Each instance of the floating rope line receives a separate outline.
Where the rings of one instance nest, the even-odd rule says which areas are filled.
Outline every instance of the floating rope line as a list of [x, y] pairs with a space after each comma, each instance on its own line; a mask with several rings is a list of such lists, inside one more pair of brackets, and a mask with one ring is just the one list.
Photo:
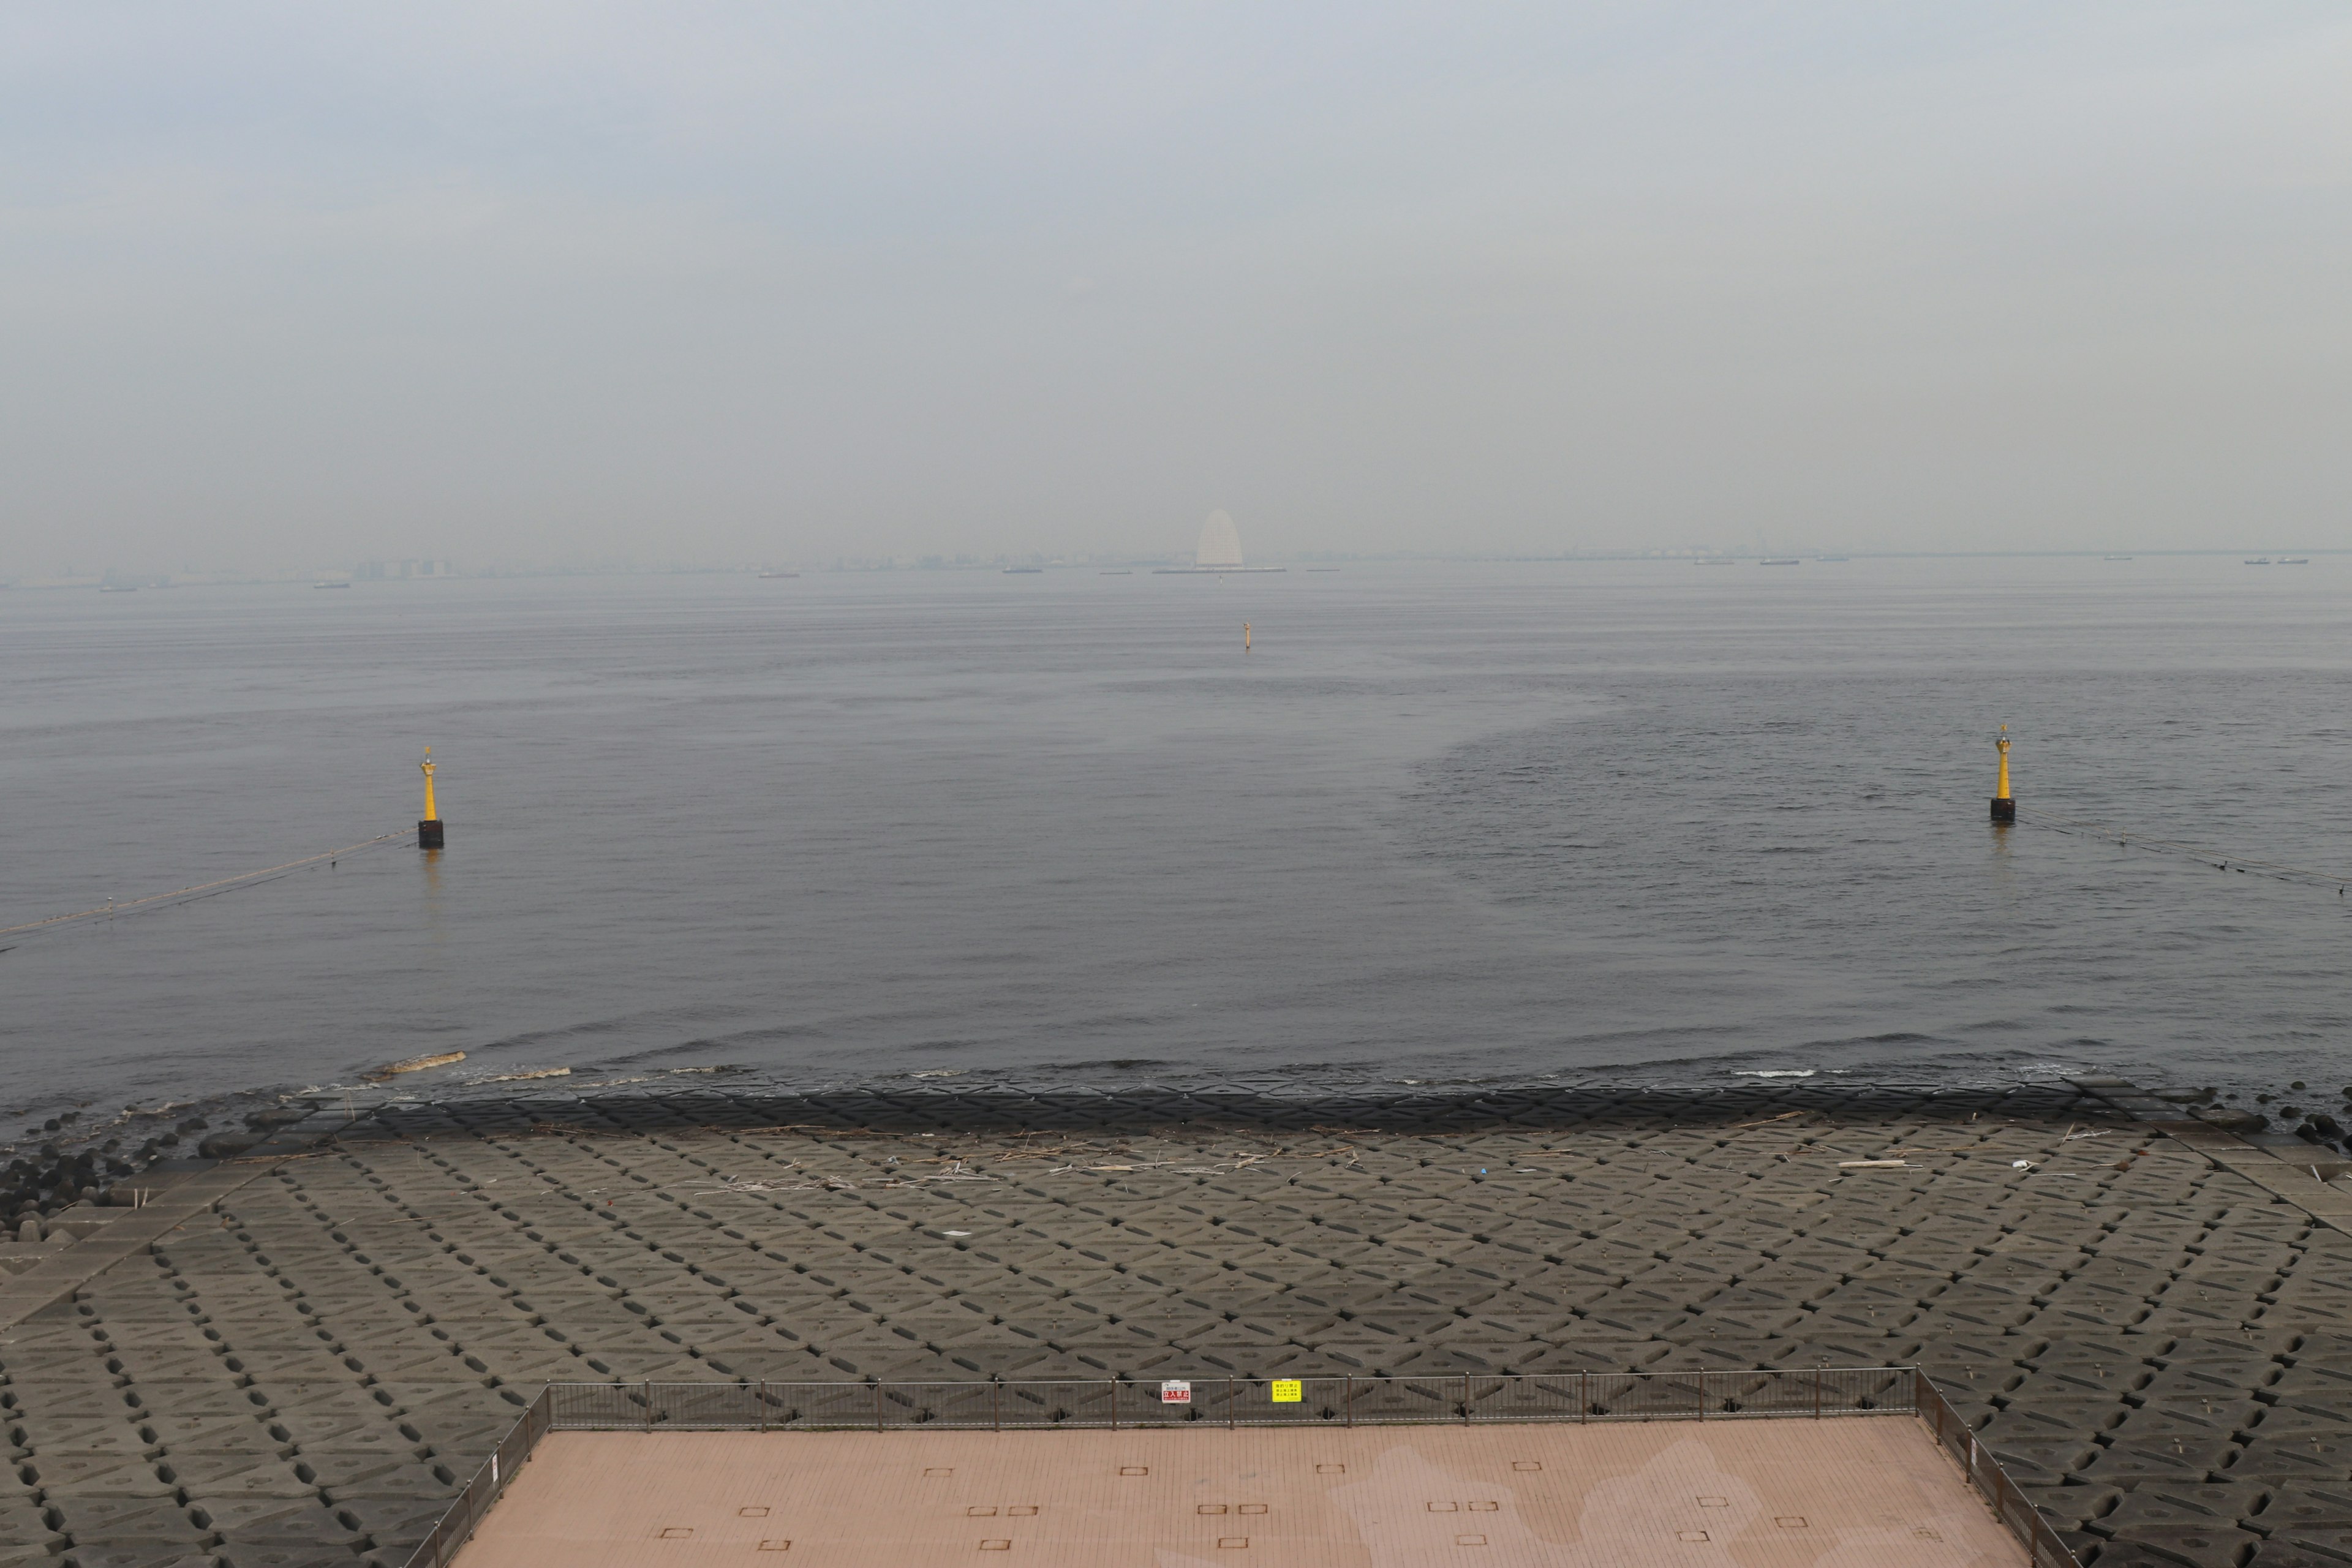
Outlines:
[[103, 906], [0, 929], [0, 935], [16, 934], [82, 921], [142, 910], [182, 899], [217, 892], [393, 841], [413, 838], [416, 831], [413, 828], [376, 837], [354, 845], [235, 877], [127, 901], [110, 901]]
[[2200, 846], [2144, 835], [2134, 834], [2020, 807], [2018, 820], [2077, 836], [2096, 838], [2126, 847], [2144, 847], [2153, 852], [2183, 855], [2226, 870], [2336, 889], [2341, 897], [2347, 887], [2352, 887], [2352, 877], [2311, 868], [2235, 857]]

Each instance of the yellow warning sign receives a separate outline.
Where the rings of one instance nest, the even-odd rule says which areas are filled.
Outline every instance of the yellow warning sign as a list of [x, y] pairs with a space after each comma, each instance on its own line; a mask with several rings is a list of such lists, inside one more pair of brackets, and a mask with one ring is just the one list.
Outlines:
[[1273, 1403], [1301, 1403], [1303, 1398], [1303, 1388], [1301, 1380], [1275, 1380], [1271, 1385], [1271, 1398]]

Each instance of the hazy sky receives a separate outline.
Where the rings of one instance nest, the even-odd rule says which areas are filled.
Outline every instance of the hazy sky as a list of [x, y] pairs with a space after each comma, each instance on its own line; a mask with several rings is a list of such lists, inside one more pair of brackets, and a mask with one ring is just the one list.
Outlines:
[[1527, 550], [1757, 541], [1907, 548], [2352, 544], [2352, 13], [2340, 1], [2074, 4], [1042, 5], [47, 4], [0, 7], [0, 573], [343, 562], [384, 553], [520, 559], [821, 559], [845, 552], [1186, 550], [1209, 507], [1230, 508], [1254, 556], [1317, 549]]

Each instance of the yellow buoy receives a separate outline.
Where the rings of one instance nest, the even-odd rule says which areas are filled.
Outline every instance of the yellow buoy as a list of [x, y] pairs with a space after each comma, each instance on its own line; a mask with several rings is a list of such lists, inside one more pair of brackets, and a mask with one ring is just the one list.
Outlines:
[[1997, 793], [1990, 802], [1990, 819], [1996, 822], [2007, 823], [2015, 821], [2015, 803], [2011, 796], [2009, 763], [2010, 742], [2004, 723], [1995, 742], [1999, 758]]
[[1244, 626], [1244, 650], [1245, 654], [1251, 650], [1252, 641], [1252, 632], [1251, 624], [1245, 621]]
[[435, 765], [431, 760], [429, 745], [425, 750], [421, 766], [425, 780], [425, 816], [417, 824], [419, 847], [437, 850], [444, 847], [444, 824], [438, 819], [434, 784]]

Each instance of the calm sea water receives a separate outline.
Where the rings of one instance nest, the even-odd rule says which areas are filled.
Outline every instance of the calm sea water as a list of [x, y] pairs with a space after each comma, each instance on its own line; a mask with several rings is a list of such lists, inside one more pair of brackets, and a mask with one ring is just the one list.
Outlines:
[[2352, 876], [2352, 567], [2144, 560], [1813, 563], [1780, 569], [1656, 563], [1384, 566], [1223, 580], [1071, 572], [607, 579], [0, 595], [7, 832], [0, 925], [214, 880], [405, 826], [419, 814], [418, 752], [435, 747], [448, 849], [383, 848], [161, 910], [0, 938], [0, 1110], [347, 1080], [366, 1065], [440, 1048], [470, 1053], [457, 1077], [570, 1065], [577, 1081], [731, 1063], [793, 1083], [940, 1073], [1044, 1081], [1633, 1079], [1698, 1082], [1754, 1070], [1974, 1080], [2104, 1066], [2154, 1082], [2352, 1081], [2346, 972], [2352, 899], [2042, 828], [1989, 826], [1994, 726], [2008, 722], [2026, 807]]

